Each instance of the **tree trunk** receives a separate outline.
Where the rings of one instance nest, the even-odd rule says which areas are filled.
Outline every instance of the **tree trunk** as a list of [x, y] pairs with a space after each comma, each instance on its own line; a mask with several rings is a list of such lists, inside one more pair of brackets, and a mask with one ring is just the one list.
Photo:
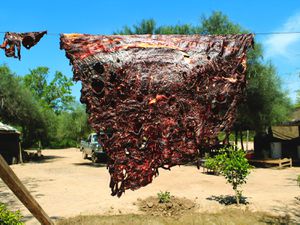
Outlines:
[[240, 138], [241, 146], [242, 150], [244, 150], [243, 139], [243, 132], [241, 129], [240, 134]]
[[240, 202], [240, 197], [237, 189], [233, 189], [235, 190], [235, 194], [237, 206], [239, 206]]
[[247, 130], [246, 141], [246, 151], [250, 150], [249, 149], [249, 130]]
[[239, 129], [235, 128], [235, 147], [233, 148], [237, 149], [238, 139], [238, 130]]

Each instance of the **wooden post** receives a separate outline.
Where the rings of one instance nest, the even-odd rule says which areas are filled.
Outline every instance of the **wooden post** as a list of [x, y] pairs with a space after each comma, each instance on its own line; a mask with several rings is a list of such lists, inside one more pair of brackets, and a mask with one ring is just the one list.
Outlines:
[[21, 143], [19, 140], [19, 162], [22, 163], [23, 163], [23, 159], [22, 152]]
[[0, 177], [26, 207], [39, 222], [43, 225], [52, 225], [54, 224], [38, 203], [33, 197], [9, 166], [4, 159], [0, 153]]

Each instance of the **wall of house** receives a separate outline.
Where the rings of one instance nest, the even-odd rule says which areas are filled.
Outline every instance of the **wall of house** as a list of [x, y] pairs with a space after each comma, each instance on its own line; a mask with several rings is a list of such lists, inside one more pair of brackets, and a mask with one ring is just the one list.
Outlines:
[[0, 133], [0, 153], [4, 158], [7, 162], [8, 164], [12, 164], [16, 159], [18, 162], [19, 156], [19, 134], [15, 133]]

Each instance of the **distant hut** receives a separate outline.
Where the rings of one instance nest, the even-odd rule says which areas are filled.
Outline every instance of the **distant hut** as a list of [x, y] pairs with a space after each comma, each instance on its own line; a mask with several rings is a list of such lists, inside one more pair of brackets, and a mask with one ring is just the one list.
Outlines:
[[19, 143], [20, 143], [20, 132], [16, 129], [8, 125], [4, 124], [0, 122], [0, 153], [7, 162], [9, 164], [14, 164], [19, 162], [20, 160], [21, 151]]
[[278, 125], [270, 127], [268, 133], [263, 137], [257, 138], [254, 144], [255, 151], [257, 156], [264, 158], [291, 158], [296, 161], [300, 161], [300, 107], [292, 114], [292, 120], [284, 122]]

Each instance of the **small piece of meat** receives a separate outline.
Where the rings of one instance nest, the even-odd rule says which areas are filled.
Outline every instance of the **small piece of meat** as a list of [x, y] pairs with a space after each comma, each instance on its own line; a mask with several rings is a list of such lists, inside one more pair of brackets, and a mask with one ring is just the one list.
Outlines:
[[[42, 37], [46, 34], [47, 34], [47, 31], [43, 31], [41, 32], [32, 32], [22, 33], [6, 32], [4, 37], [4, 41], [2, 45], [0, 47], [1, 48], [5, 50], [5, 55], [8, 57], [12, 57], [16, 58], [21, 59], [21, 43], [27, 49], [29, 49], [38, 43]], [[17, 48], [17, 56], [15, 52], [15, 48]]]
[[152, 182], [153, 177], [158, 175], [158, 168], [170, 169], [173, 165], [181, 165], [196, 160], [204, 149], [213, 147], [218, 144], [217, 137], [221, 130], [229, 134], [234, 121], [237, 105], [241, 98], [246, 84], [245, 76], [246, 66], [246, 50], [253, 45], [253, 34], [235, 35], [204, 36], [198, 35], [131, 35], [127, 36], [115, 35], [111, 36], [75, 34], [61, 35], [61, 49], [64, 49], [73, 67], [74, 79], [82, 81], [81, 102], [86, 104], [90, 123], [97, 132], [104, 131], [99, 140], [106, 150], [108, 157], [108, 169], [111, 176], [110, 186], [113, 195], [121, 196], [126, 189], [135, 190]]

